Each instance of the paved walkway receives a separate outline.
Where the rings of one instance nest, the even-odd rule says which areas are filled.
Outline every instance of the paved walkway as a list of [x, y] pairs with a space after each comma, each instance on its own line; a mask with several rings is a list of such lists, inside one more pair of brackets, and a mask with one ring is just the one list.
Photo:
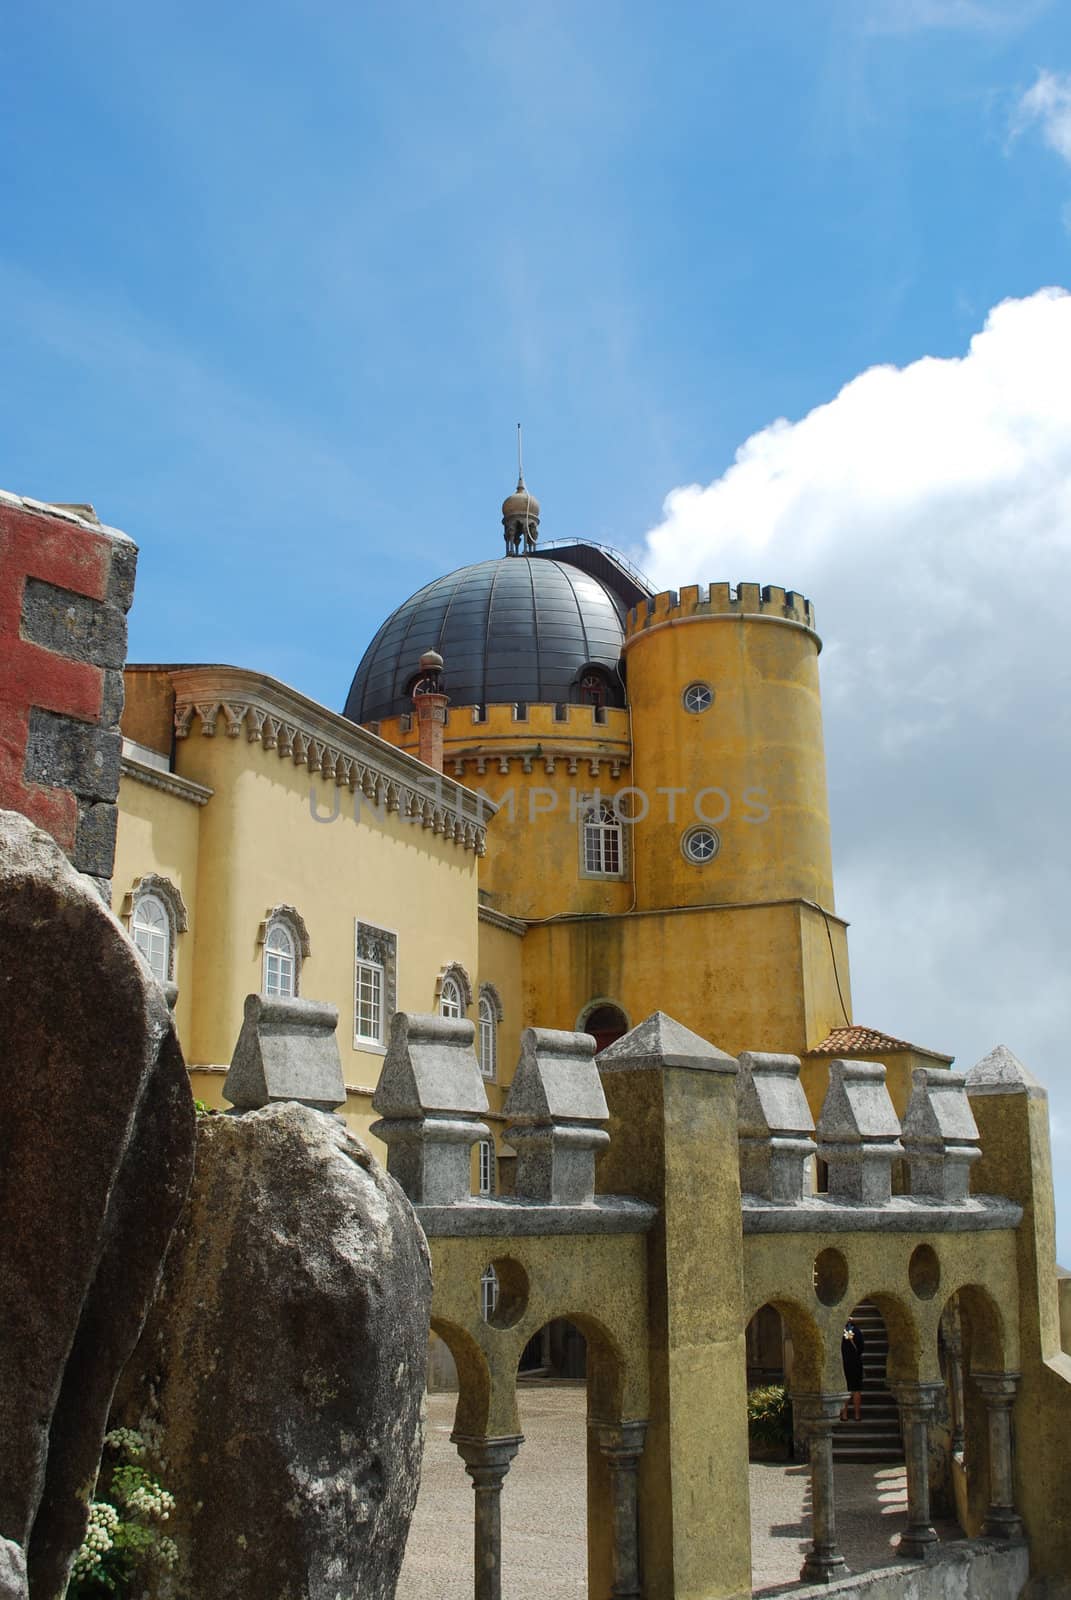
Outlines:
[[[503, 1550], [503, 1600], [586, 1600], [586, 1500], [585, 1389], [579, 1386], [522, 1387], [519, 1393], [522, 1430], [526, 1439], [506, 1479], [502, 1496]], [[473, 1490], [450, 1438], [456, 1397], [434, 1394], [428, 1401], [427, 1439], [420, 1492], [396, 1600], [471, 1600]], [[750, 1468], [754, 1588], [769, 1593], [786, 1592], [799, 1583], [799, 1569], [808, 1543], [809, 1507], [808, 1474], [804, 1466], [754, 1462]], [[906, 1488], [903, 1466], [873, 1467], [844, 1464], [835, 1467], [838, 1537], [851, 1570], [857, 1572], [895, 1560], [892, 1548], [905, 1520]], [[937, 1525], [943, 1537], [960, 1537], [958, 1527]]]

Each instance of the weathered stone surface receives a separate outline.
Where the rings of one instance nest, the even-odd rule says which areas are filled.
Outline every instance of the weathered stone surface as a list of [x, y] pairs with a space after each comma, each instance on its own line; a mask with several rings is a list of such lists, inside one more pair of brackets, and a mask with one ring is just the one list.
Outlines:
[[28, 1591], [26, 1586], [25, 1563], [23, 1553], [16, 1545], [5, 1539], [0, 1538], [0, 1600], [27, 1600]]
[[0, 1117], [0, 1314], [0, 1535], [28, 1552], [33, 1600], [63, 1595], [71, 1560], [84, 1534], [86, 1496], [93, 1486], [115, 1382], [139, 1333], [192, 1172], [194, 1116], [187, 1076], [164, 998], [116, 921], [50, 838], [18, 814], [0, 812], [0, 1016], [4, 1038], [3, 1113]]
[[566, 1204], [586, 1203], [594, 1199], [595, 1155], [610, 1143], [604, 1126], [609, 1114], [601, 1081], [593, 1061], [594, 1039], [589, 1034], [530, 1028], [522, 1033], [520, 1058], [503, 1110], [508, 1122], [507, 1134], [517, 1153], [516, 1197]]
[[966, 1088], [970, 1098], [977, 1095], [1021, 1093], [1032, 1097], [1045, 1096], [1044, 1086], [1005, 1045], [998, 1045], [970, 1069], [966, 1076]]
[[737, 1106], [741, 1191], [789, 1205], [803, 1199], [806, 1161], [815, 1154], [813, 1119], [800, 1080], [800, 1060], [796, 1056], [743, 1051], [738, 1059]]
[[661, 1065], [735, 1073], [737, 1068], [735, 1059], [664, 1013], [656, 1011], [621, 1038], [613, 1042], [595, 1058], [600, 1072], [612, 1071], [651, 1070]]
[[246, 998], [243, 1024], [223, 1088], [224, 1097], [239, 1110], [256, 1109], [274, 1101], [293, 1100], [327, 1112], [345, 1104], [345, 1087], [336, 1036], [338, 1009], [329, 1003], [293, 997], [284, 999], [252, 994]]
[[964, 1074], [952, 1072], [947, 1069], [922, 1067], [914, 1070], [912, 1094], [903, 1119], [903, 1143], [909, 1167], [912, 1195], [927, 1195], [953, 1203], [965, 1201], [969, 1193], [971, 1165], [981, 1156], [978, 1129], [969, 1105]]
[[415, 1204], [440, 1205], [469, 1200], [471, 1147], [477, 1140], [490, 1138], [490, 1129], [479, 1119], [489, 1106], [473, 1048], [474, 1028], [471, 1021], [423, 1014], [396, 1013], [392, 1021], [389, 1045], [372, 1104], [381, 1119], [370, 1129], [388, 1146], [388, 1170]]
[[838, 1059], [831, 1062], [829, 1085], [818, 1123], [818, 1156], [828, 1164], [828, 1190], [830, 1198], [855, 1201], [870, 1205], [885, 1205], [890, 1200], [892, 1163], [904, 1155], [900, 1137], [900, 1125], [885, 1083], [886, 1068], [880, 1063]]
[[188, 1210], [169, 1255], [162, 1292], [123, 1379], [114, 1419], [128, 1425], [160, 1424], [167, 1483], [178, 1503], [168, 1525], [181, 1553], [174, 1575], [158, 1584], [153, 1600], [339, 1600], [391, 1600], [418, 1486], [422, 1439], [421, 1411], [430, 1310], [430, 1269], [426, 1242], [401, 1191], [338, 1120], [297, 1104], [278, 1103], [240, 1117], [200, 1119], [196, 1172]]

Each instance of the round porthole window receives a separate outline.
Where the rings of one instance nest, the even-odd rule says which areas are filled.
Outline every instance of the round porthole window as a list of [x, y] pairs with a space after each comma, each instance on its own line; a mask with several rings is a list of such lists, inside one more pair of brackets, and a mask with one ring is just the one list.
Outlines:
[[690, 684], [685, 688], [682, 698], [685, 709], [690, 713], [697, 714], [704, 712], [713, 704], [714, 692], [709, 684], [697, 681]]
[[720, 837], [714, 829], [702, 826], [693, 828], [686, 832], [682, 840], [682, 851], [687, 860], [702, 865], [712, 860], [718, 853], [720, 846]]

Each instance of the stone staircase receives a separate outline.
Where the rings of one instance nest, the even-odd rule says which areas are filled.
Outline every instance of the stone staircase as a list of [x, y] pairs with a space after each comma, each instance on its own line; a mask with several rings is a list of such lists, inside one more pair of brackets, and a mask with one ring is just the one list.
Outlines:
[[904, 1457], [898, 1405], [886, 1385], [887, 1331], [879, 1309], [873, 1302], [863, 1301], [851, 1312], [851, 1318], [860, 1326], [865, 1342], [863, 1361], [862, 1420], [857, 1423], [849, 1407], [849, 1421], [837, 1425], [833, 1437], [833, 1461], [875, 1464], [902, 1462]]

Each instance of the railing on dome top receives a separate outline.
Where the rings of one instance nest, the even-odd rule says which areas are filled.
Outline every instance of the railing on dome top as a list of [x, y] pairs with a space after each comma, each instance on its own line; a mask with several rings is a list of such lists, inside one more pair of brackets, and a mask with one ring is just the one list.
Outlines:
[[650, 594], [655, 594], [655, 587], [649, 578], [619, 550], [602, 542], [578, 537], [573, 538], [566, 537], [548, 541], [541, 540], [537, 548], [537, 554], [553, 549], [579, 545], [593, 548], [602, 552], [620, 566], [641, 586]]

